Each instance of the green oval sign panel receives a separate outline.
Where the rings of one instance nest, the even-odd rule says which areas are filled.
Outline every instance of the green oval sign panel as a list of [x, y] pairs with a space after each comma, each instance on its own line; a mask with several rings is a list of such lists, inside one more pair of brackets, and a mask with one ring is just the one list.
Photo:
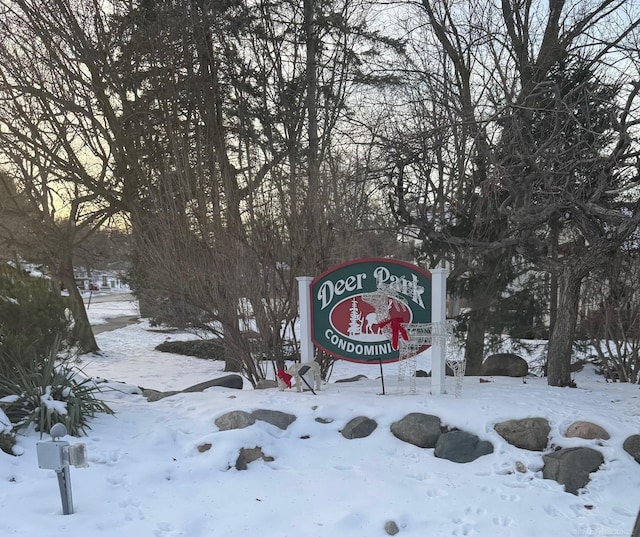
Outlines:
[[[400, 354], [393, 347], [392, 343], [381, 331], [374, 307], [363, 299], [363, 295], [377, 292], [379, 283], [390, 286], [403, 302], [390, 300], [388, 306], [389, 316], [401, 318], [401, 323], [431, 323], [431, 275], [420, 268], [405, 262], [381, 258], [369, 258], [357, 260], [332, 267], [314, 279], [311, 284], [312, 318], [312, 340], [317, 347], [337, 358], [360, 363], [385, 363], [397, 361]], [[425, 345], [418, 353], [429, 347]]]

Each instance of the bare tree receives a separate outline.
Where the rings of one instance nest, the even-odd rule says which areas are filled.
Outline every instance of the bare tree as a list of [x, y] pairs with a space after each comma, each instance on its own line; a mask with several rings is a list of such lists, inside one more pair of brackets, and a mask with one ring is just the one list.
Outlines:
[[[295, 316], [295, 275], [318, 272], [338, 256], [333, 251], [335, 230], [348, 231], [348, 226], [338, 219], [349, 213], [345, 205], [368, 200], [360, 165], [338, 164], [336, 129], [344, 121], [349, 90], [363, 77], [363, 64], [354, 51], [357, 43], [372, 42], [376, 37], [365, 30], [365, 1], [305, 2], [302, 11], [295, 1], [216, 3], [194, 0], [177, 2], [135, 3], [115, 1], [106, 5], [69, 0], [55, 0], [42, 6], [31, 0], [6, 1], [1, 3], [5, 18], [2, 66], [5, 123], [20, 117], [23, 124], [5, 133], [7, 160], [33, 184], [55, 188], [68, 207], [67, 236], [74, 237], [65, 251], [111, 215], [121, 211], [129, 214], [134, 243], [134, 279], [142, 313], [161, 318], [168, 301], [194, 323], [212, 323], [228, 345], [229, 369], [245, 364], [252, 383], [262, 375], [252, 362], [254, 351], [246, 346], [238, 320], [240, 305], [249, 304], [260, 334], [262, 353], [278, 347], [285, 327]], [[344, 179], [355, 179], [351, 184], [337, 187]], [[344, 129], [340, 143], [349, 140]]]
[[93, 5], [65, 0], [43, 3], [28, 0], [10, 1], [1, 2], [0, 32], [3, 37], [0, 47], [0, 117], [3, 127], [0, 131], [0, 157], [4, 168], [18, 186], [18, 190], [38, 219], [30, 221], [31, 231], [39, 239], [44, 259], [69, 293], [77, 333], [84, 351], [98, 350], [73, 276], [73, 249], [117, 212], [129, 207], [136, 199], [141, 174], [135, 146], [123, 127], [122, 117], [126, 112], [126, 99], [119, 99], [127, 92], [114, 90], [110, 68], [114, 52], [106, 37], [106, 15]]
[[[154, 122], [139, 129], [146, 148], [159, 143], [159, 158], [153, 159], [155, 186], [144, 199], [145, 210], [167, 211], [173, 216], [165, 222], [184, 222], [199, 244], [213, 259], [202, 267], [219, 266], [214, 272], [218, 288], [204, 317], [217, 320], [232, 353], [247, 367], [249, 380], [258, 381], [261, 370], [252, 363], [254, 355], [273, 357], [279, 367], [283, 366], [282, 343], [296, 316], [296, 275], [317, 273], [335, 259], [336, 229], [343, 233], [362, 227], [363, 222], [344, 215], [356, 215], [369, 197], [363, 176], [358, 176], [346, 157], [339, 163], [336, 147], [336, 130], [346, 109], [346, 93], [360, 69], [352, 50], [353, 40], [366, 38], [353, 30], [352, 19], [363, 5], [359, 2], [307, 3], [302, 12], [294, 1], [260, 3], [233, 11], [233, 17], [196, 3], [197, 10], [179, 18], [167, 5], [141, 17], [137, 28], [147, 41], [150, 35], [154, 45], [141, 50], [134, 41], [128, 55], [146, 81], [145, 106], [158, 111], [153, 115], [140, 113], [137, 120]], [[238, 325], [239, 304], [248, 305], [259, 333], [257, 349], [250, 350]], [[171, 63], [164, 68], [175, 71], [176, 94], [147, 67], [158, 60], [157, 51], [167, 48]], [[156, 253], [144, 251], [149, 265], [143, 280], [151, 283], [158, 273], [176, 278], [185, 272], [155, 269]], [[174, 285], [193, 306], [205, 296], [196, 284], [191, 292], [186, 285]], [[158, 302], [170, 286], [168, 278], [163, 286], [154, 283]], [[148, 141], [148, 133], [159, 130], [158, 139]], [[179, 258], [184, 265], [191, 262], [186, 254]], [[180, 46], [174, 34], [180, 29]], [[144, 31], [150, 23], [156, 31]]]
[[640, 303], [634, 283], [639, 277], [638, 253], [632, 242], [614, 255], [606, 269], [595, 271], [586, 282], [591, 298], [582, 309], [580, 319], [580, 329], [585, 332], [595, 352], [595, 359], [605, 377], [614, 382], [640, 382]]

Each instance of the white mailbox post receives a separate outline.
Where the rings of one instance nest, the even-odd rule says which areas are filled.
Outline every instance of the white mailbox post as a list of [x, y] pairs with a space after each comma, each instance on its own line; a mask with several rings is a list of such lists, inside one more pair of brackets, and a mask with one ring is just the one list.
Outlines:
[[71, 445], [67, 442], [59, 439], [67, 434], [67, 429], [63, 424], [59, 423], [53, 426], [50, 432], [52, 439], [51, 441], [38, 442], [36, 446], [37, 452], [38, 464], [40, 468], [55, 470], [57, 474], [64, 515], [71, 514], [74, 512], [70, 478], [70, 465], [80, 468], [88, 466], [87, 461], [86, 446], [82, 443]]

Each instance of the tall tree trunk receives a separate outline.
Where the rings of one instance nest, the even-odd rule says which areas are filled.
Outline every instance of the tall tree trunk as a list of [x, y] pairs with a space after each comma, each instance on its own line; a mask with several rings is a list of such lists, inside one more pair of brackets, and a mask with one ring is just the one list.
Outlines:
[[469, 316], [469, 322], [465, 347], [466, 375], [479, 375], [481, 366], [484, 358], [484, 342], [487, 323], [487, 317], [489, 312], [486, 307], [480, 306], [472, 306]]
[[96, 352], [100, 350], [95, 339], [88, 317], [82, 296], [76, 284], [73, 267], [73, 260], [70, 251], [64, 253], [59, 266], [57, 275], [60, 280], [69, 293], [69, 305], [74, 321], [72, 336], [78, 345], [82, 354]]
[[549, 385], [563, 387], [573, 385], [570, 372], [572, 348], [576, 326], [582, 279], [582, 276], [569, 268], [565, 268], [558, 276], [558, 310], [555, 325], [548, 344], [547, 380]]
[[305, 210], [306, 244], [302, 246], [307, 258], [303, 261], [306, 270], [312, 273], [323, 268], [322, 263], [324, 249], [322, 231], [322, 216], [320, 208], [320, 143], [318, 129], [318, 106], [317, 102], [318, 88], [318, 73], [317, 61], [318, 39], [315, 15], [316, 0], [304, 0], [303, 4], [306, 52], [306, 94], [305, 105], [307, 116], [307, 133], [308, 137], [307, 160], [307, 186]]
[[152, 318], [154, 315], [154, 308], [150, 290], [147, 288], [149, 279], [145, 274], [149, 269], [148, 264], [144, 258], [148, 242], [145, 238], [146, 227], [141, 216], [140, 210], [137, 206], [130, 211], [131, 227], [131, 233], [133, 241], [133, 246], [132, 265], [134, 278], [133, 283], [134, 294], [138, 302], [140, 314], [141, 318]]
[[[558, 280], [556, 272], [550, 272], [549, 277], [549, 338], [553, 332], [556, 321], [558, 309]], [[550, 250], [549, 254], [552, 259], [556, 260], [558, 255], [557, 250], [559, 240], [560, 229], [556, 218], [555, 217], [551, 223], [550, 244]]]

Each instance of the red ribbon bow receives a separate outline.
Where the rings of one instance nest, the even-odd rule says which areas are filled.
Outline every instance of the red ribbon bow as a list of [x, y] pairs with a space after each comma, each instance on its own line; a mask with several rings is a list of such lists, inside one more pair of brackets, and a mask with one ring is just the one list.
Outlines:
[[377, 325], [380, 329], [390, 323], [392, 334], [392, 347], [394, 350], [398, 350], [399, 344], [399, 337], [402, 336], [404, 340], [408, 340], [408, 335], [406, 331], [402, 325], [404, 322], [401, 317], [392, 317]]
[[277, 371], [277, 377], [284, 381], [286, 385], [290, 388], [292, 387], [292, 375], [289, 374], [285, 371], [281, 369]]

